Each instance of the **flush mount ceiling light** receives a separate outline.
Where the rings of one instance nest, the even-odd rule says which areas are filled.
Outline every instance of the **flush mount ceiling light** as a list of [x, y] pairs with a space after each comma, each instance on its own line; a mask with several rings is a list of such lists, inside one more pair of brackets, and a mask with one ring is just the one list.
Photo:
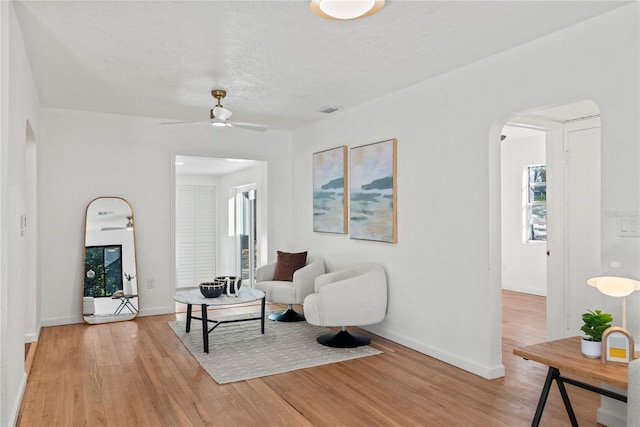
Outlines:
[[368, 16], [373, 14], [380, 10], [384, 5], [384, 0], [311, 0], [310, 8], [313, 13], [325, 19], [346, 20], [356, 19]]

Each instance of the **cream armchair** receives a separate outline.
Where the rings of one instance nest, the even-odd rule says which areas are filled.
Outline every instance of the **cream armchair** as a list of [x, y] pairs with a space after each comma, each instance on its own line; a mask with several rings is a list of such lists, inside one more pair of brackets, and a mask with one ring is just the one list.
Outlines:
[[372, 263], [366, 263], [323, 275], [316, 278], [315, 283], [315, 292], [304, 299], [304, 310], [307, 322], [314, 325], [342, 328], [340, 332], [321, 335], [316, 339], [319, 343], [330, 347], [349, 348], [370, 344], [370, 338], [360, 334], [351, 334], [346, 330], [346, 326], [360, 326], [378, 323], [385, 318], [387, 306], [387, 283], [385, 271], [380, 265]]
[[640, 427], [640, 359], [636, 359], [629, 364], [628, 373], [627, 408], [627, 427]]
[[319, 276], [325, 273], [325, 268], [324, 259], [319, 256], [307, 256], [306, 265], [293, 273], [293, 281], [273, 281], [276, 266], [276, 262], [269, 263], [257, 269], [256, 276], [256, 283], [255, 288], [265, 292], [267, 301], [277, 303], [288, 304], [287, 310], [269, 315], [270, 320], [289, 322], [301, 321], [305, 320], [304, 315], [295, 311], [292, 304], [302, 304], [305, 297], [314, 291], [314, 280]]

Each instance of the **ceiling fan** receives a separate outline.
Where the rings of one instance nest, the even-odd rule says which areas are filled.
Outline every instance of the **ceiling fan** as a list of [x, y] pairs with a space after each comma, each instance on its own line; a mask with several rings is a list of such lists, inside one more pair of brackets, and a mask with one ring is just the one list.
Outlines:
[[[210, 120], [200, 121], [201, 122], [207, 122], [213, 126], [218, 127], [235, 127], [250, 130], [263, 132], [267, 130], [266, 126], [257, 124], [238, 122], [228, 120], [232, 114], [232, 112], [221, 105], [221, 99], [226, 96], [226, 90], [211, 90], [212, 96], [217, 99], [217, 104], [214, 108], [210, 110]], [[169, 122], [160, 124], [175, 124], [198, 123], [198, 122]]]

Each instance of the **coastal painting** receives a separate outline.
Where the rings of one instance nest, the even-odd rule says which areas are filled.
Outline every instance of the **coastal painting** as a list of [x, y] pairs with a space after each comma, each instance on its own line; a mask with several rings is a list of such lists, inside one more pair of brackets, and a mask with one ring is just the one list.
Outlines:
[[347, 146], [342, 146], [313, 154], [313, 231], [322, 232], [346, 234], [348, 221], [345, 195], [347, 187]]
[[384, 141], [352, 148], [350, 152], [350, 238], [355, 239], [368, 240], [397, 243], [396, 206], [396, 138]]

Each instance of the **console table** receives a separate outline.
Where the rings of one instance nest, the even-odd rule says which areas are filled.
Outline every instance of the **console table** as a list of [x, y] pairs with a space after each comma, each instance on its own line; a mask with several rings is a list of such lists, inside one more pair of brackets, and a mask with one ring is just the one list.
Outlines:
[[[177, 302], [187, 304], [186, 332], [190, 332], [191, 318], [202, 321], [204, 352], [209, 353], [209, 343], [208, 334], [221, 324], [241, 322], [253, 320], [261, 320], [261, 333], [264, 334], [265, 307], [265, 293], [257, 289], [241, 288], [237, 297], [231, 297], [224, 295], [214, 298], [205, 298], [202, 294], [199, 287], [178, 288], [173, 298]], [[221, 320], [209, 319], [207, 313], [208, 307], [219, 308], [225, 306], [241, 304], [257, 301], [261, 300], [261, 312], [259, 317], [255, 317], [226, 320]], [[192, 305], [201, 305], [201, 317], [196, 317], [192, 315]], [[213, 322], [214, 326], [209, 329], [208, 324]]]
[[621, 394], [568, 377], [566, 373], [608, 384], [621, 388], [626, 390], [628, 382], [628, 365], [623, 363], [609, 363], [603, 364], [600, 359], [591, 359], [582, 355], [580, 349], [580, 337], [572, 337], [513, 349], [514, 355], [550, 366], [538, 404], [534, 418], [531, 426], [538, 426], [545, 406], [552, 382], [556, 381], [572, 426], [578, 426], [577, 421], [564, 385], [565, 383], [621, 401], [626, 402], [628, 398]]

